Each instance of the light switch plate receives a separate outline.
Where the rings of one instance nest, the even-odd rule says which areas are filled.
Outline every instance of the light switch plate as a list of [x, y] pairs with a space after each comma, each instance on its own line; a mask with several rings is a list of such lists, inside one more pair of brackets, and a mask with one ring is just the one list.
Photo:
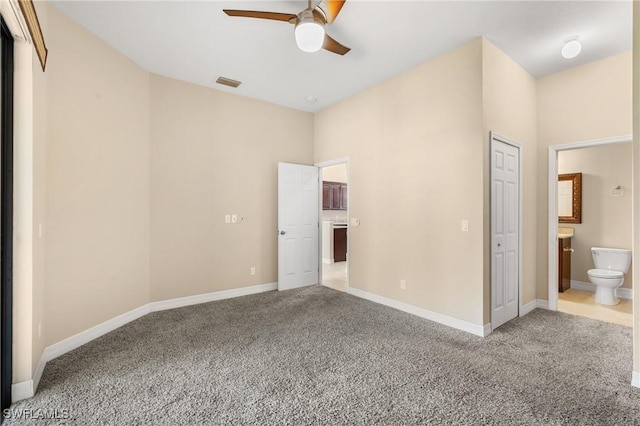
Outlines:
[[227, 214], [225, 216], [225, 223], [229, 224], [230, 222], [231, 224], [231, 215]]
[[469, 221], [467, 220], [462, 220], [461, 223], [461, 231], [464, 232], [468, 232], [469, 230]]
[[234, 213], [231, 217], [231, 222], [233, 223], [237, 223], [238, 219], [238, 216], [235, 214]]
[[359, 226], [360, 224], [360, 219], [358, 218], [351, 218], [350, 221], [350, 225], [353, 226]]

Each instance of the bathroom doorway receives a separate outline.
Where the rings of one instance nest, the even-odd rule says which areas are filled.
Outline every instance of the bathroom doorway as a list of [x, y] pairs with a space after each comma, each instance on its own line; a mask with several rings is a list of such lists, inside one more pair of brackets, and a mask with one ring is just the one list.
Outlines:
[[[586, 271], [595, 268], [592, 252], [593, 247], [632, 249], [632, 145], [630, 136], [549, 147], [549, 241], [554, 243], [549, 246], [549, 309], [632, 327], [633, 316], [631, 299], [633, 280], [631, 269], [625, 274], [622, 286], [615, 291], [619, 303], [612, 305], [597, 303], [595, 299], [595, 286]], [[562, 196], [563, 185], [570, 187], [566, 204]]]
[[320, 251], [320, 284], [338, 291], [348, 292], [349, 260], [349, 250], [350, 246], [349, 237], [349, 180], [348, 159], [338, 159], [332, 161], [316, 164], [319, 168], [320, 184], [320, 227], [319, 231]]

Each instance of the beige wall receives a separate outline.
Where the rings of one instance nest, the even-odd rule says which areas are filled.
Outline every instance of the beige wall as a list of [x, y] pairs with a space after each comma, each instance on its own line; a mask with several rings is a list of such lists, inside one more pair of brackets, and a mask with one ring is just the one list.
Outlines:
[[147, 303], [149, 299], [149, 216], [150, 200], [149, 177], [149, 74], [94, 36], [53, 7], [47, 5], [48, 19], [46, 38], [50, 52], [46, 73], [47, 86], [46, 213], [44, 224], [46, 251], [45, 267], [46, 285], [46, 341], [51, 344]]
[[523, 236], [522, 251], [523, 265], [522, 302], [526, 304], [536, 298], [536, 239], [537, 219], [535, 214], [537, 178], [536, 83], [535, 79], [524, 69], [491, 43], [483, 39], [483, 99], [484, 149], [484, 233], [485, 237], [484, 254], [484, 278], [485, 282], [484, 305], [484, 323], [490, 322], [490, 224], [490, 168], [489, 161], [490, 153], [489, 132], [491, 131], [521, 144], [522, 182], [522, 230]]
[[[350, 286], [418, 306], [476, 324], [483, 324], [483, 191], [482, 60], [482, 41], [478, 39], [317, 113], [315, 117], [315, 161], [320, 162], [341, 157], [350, 157], [350, 215], [361, 220], [359, 227], [350, 228]], [[469, 220], [469, 232], [460, 232], [461, 219]], [[400, 290], [400, 279], [407, 281], [407, 290]]]
[[[313, 115], [172, 80], [145, 72], [50, 6], [39, 5], [51, 54], [46, 75], [34, 75], [34, 161], [33, 233], [41, 220], [44, 226], [43, 242], [34, 242], [31, 328], [31, 372], [45, 344], [52, 344], [148, 302], [276, 281], [276, 162], [310, 163], [350, 156], [350, 214], [361, 219], [361, 226], [351, 230], [350, 285], [479, 325], [487, 322], [488, 130], [493, 130], [524, 145], [524, 303], [534, 298], [531, 282], [537, 282], [537, 298], [546, 298], [546, 170], [548, 145], [630, 133], [631, 53], [622, 54], [535, 81], [489, 42], [479, 39]], [[224, 214], [239, 214], [244, 220], [234, 225], [224, 224]], [[469, 233], [459, 231], [462, 219], [470, 220]], [[35, 337], [42, 318], [44, 341]], [[399, 279], [407, 280], [407, 290], [400, 290]], [[248, 275], [251, 265], [258, 269], [255, 277]], [[531, 217], [537, 202], [537, 220]]]
[[[151, 201], [151, 299], [155, 301], [277, 281], [277, 162], [313, 164], [313, 121], [311, 114], [158, 76], [151, 75], [151, 132], [152, 144], [151, 167], [152, 194]], [[236, 214], [244, 219], [235, 224], [224, 224], [224, 214]], [[256, 276], [250, 276], [250, 267], [256, 267]]]
[[548, 206], [548, 147], [552, 145], [632, 134], [631, 108], [632, 78], [632, 56], [630, 51], [538, 79], [537, 84], [538, 143], [537, 226], [538, 243], [537, 260], [537, 298], [546, 300], [548, 296], [548, 246], [547, 242], [548, 230], [547, 224]]
[[[608, 145], [558, 152], [558, 174], [582, 172], [582, 224], [560, 224], [560, 226], [574, 227], [574, 236], [572, 240], [572, 248], [576, 251], [572, 254], [571, 279], [589, 283], [587, 270], [594, 268], [590, 249], [595, 246], [632, 249], [632, 144], [628, 143]], [[611, 189], [619, 185], [625, 190], [622, 196], [611, 197]], [[626, 277], [623, 287], [631, 288], [632, 274], [630, 270]]]
[[321, 169], [322, 177], [322, 181], [340, 182], [345, 183], [348, 181], [347, 172], [347, 168], [346, 164], [339, 164], [337, 165], [324, 167]]

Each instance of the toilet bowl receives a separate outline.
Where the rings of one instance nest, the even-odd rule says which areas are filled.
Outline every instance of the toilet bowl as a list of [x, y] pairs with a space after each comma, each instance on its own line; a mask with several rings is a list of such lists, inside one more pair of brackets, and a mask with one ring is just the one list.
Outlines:
[[616, 295], [616, 289], [620, 287], [624, 281], [624, 274], [627, 273], [631, 262], [631, 250], [621, 249], [594, 247], [591, 250], [595, 269], [591, 269], [587, 272], [589, 279], [596, 287], [595, 302], [606, 305], [614, 305], [620, 302]]

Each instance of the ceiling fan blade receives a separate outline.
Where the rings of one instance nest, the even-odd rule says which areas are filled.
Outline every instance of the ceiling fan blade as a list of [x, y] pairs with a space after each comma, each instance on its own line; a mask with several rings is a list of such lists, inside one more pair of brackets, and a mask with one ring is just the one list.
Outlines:
[[322, 45], [323, 49], [327, 50], [334, 53], [341, 55], [348, 53], [351, 49], [341, 44], [329, 36], [330, 35], [325, 34], [324, 44]]
[[341, 10], [346, 0], [325, 0], [327, 5], [327, 23], [331, 24], [334, 21]]
[[257, 11], [237, 10], [233, 10], [225, 9], [222, 11], [229, 16], [236, 17], [246, 17], [264, 19], [282, 21], [288, 22], [293, 19], [297, 19], [297, 15], [293, 14], [272, 12]]

